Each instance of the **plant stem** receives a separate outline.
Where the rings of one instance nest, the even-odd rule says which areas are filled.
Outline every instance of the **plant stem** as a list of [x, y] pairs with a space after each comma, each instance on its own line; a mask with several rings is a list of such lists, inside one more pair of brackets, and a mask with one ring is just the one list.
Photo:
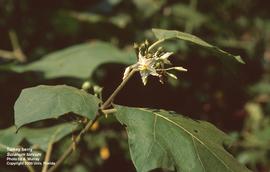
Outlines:
[[46, 163], [43, 165], [42, 172], [47, 172], [48, 168], [48, 163], [50, 160], [50, 158], [53, 146], [53, 142], [49, 142], [45, 157], [44, 162]]
[[[26, 165], [26, 169], [27, 168], [29, 172], [35, 172], [35, 170], [33, 166], [31, 165], [30, 165], [29, 161], [27, 161], [26, 157], [21, 155], [19, 155], [19, 157], [23, 157], [24, 158], [23, 161]], [[1, 147], [2, 145], [0, 143], [0, 145]], [[21, 146], [18, 147], [23, 148]], [[2, 146], [4, 147], [5, 147], [7, 146]]]
[[103, 110], [109, 107], [113, 101], [115, 97], [125, 85], [131, 77], [136, 71], [137, 70], [132, 70], [129, 74], [121, 83], [115, 90], [111, 95], [102, 105], [100, 109]]
[[16, 57], [18, 61], [23, 62], [27, 61], [26, 60], [26, 57], [23, 52], [19, 43], [18, 38], [14, 30], [10, 30], [9, 33], [9, 35], [13, 49], [14, 56]]
[[[133, 75], [136, 71], [137, 70], [132, 70], [129, 74], [121, 83], [115, 90], [107, 100], [101, 105], [100, 110], [101, 111], [103, 111], [110, 106], [116, 96], [125, 85], [127, 82]], [[82, 137], [93, 125], [101, 116], [101, 113], [99, 112], [97, 112], [93, 120], [90, 120], [86, 125], [80, 132], [76, 138], [75, 139], [75, 144], [79, 143]], [[48, 170], [48, 172], [54, 172], [66, 159], [73, 151], [73, 145], [71, 144], [68, 148], [57, 161], [55, 165]]]
[[0, 50], [0, 57], [6, 59], [10, 60], [15, 59], [19, 61], [20, 62], [24, 62], [26, 61], [26, 57], [21, 48], [16, 34], [15, 31], [11, 30], [10, 32], [9, 30], [9, 35], [13, 50], [14, 51]]
[[35, 172], [35, 169], [32, 167], [34, 166], [28, 165], [29, 162], [25, 160], [26, 165], [27, 163], [26, 168], [27, 168], [29, 172]]
[[161, 39], [155, 42], [150, 46], [149, 46], [148, 50], [149, 52], [153, 49], [159, 44], [165, 41], [167, 39]]
[[103, 115], [104, 114], [108, 114], [115, 113], [117, 110], [113, 108], [114, 109], [110, 109], [102, 110]]

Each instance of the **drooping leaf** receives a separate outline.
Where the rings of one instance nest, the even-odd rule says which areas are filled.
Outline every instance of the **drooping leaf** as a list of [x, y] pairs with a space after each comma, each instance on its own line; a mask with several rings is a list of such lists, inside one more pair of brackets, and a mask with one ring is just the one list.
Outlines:
[[83, 79], [90, 77], [96, 68], [102, 64], [109, 63], [117, 63], [130, 64], [136, 62], [135, 53], [131, 51], [121, 51], [114, 46], [112, 44], [98, 41], [94, 42], [86, 43], [69, 47], [59, 51], [51, 53], [45, 56], [40, 60], [27, 65], [15, 66], [11, 67], [11, 70], [18, 72], [34, 71], [38, 71], [43, 73], [45, 78], [69, 77], [73, 77]]
[[9, 128], [0, 130], [0, 154], [1, 152], [5, 152], [7, 151], [7, 147], [11, 147], [11, 148], [15, 147], [21, 142], [23, 138], [20, 134], [16, 134], [16, 127], [14, 126], [10, 127]]
[[209, 123], [201, 121], [195, 121], [183, 116], [168, 111], [126, 107], [122, 106], [116, 106], [117, 111], [116, 114], [117, 119], [123, 124], [127, 126], [127, 130], [131, 157], [138, 172], [146, 172], [158, 168], [187, 172], [193, 171], [200, 172], [245, 172], [250, 171], [239, 163], [225, 150], [223, 145], [228, 144], [230, 140], [227, 135]]
[[36, 129], [30, 128], [23, 128], [17, 133], [21, 135], [28, 141], [33, 145], [35, 145], [41, 149], [45, 151], [46, 151], [49, 143], [53, 143], [52, 144], [57, 142], [67, 135], [71, 133], [76, 129], [76, 125], [69, 123], [64, 123], [66, 124], [62, 124], [46, 128], [40, 128]]
[[235, 59], [236, 60], [239, 62], [244, 64], [245, 63], [240, 56], [236, 56], [229, 53], [221, 49], [206, 42], [200, 38], [191, 34], [178, 31], [174, 30], [153, 29], [152, 29], [153, 32], [156, 38], [160, 40], [174, 39], [178, 39], [190, 42], [194, 44], [210, 50], [222, 56], [223, 56]]
[[48, 86], [42, 85], [40, 86], [24, 89], [21, 93], [15, 104], [14, 111], [15, 109], [15, 124], [18, 128], [26, 124], [37, 121], [46, 119], [55, 118], [67, 113], [72, 112], [92, 119], [98, 111], [100, 100], [94, 96], [76, 88], [64, 85], [52, 86]]

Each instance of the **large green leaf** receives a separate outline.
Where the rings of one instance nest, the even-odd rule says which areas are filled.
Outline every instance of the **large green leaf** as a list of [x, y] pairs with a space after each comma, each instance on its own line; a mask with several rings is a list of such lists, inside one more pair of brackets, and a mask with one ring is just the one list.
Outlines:
[[20, 128], [22, 125], [41, 120], [52, 118], [56, 118], [64, 114], [71, 112], [87, 117], [91, 119], [95, 116], [96, 112], [98, 111], [100, 100], [94, 96], [89, 94], [82, 90], [76, 89], [76, 88], [64, 85], [52, 86], [48, 86], [42, 85], [40, 86], [24, 89], [17, 100], [14, 107], [15, 111], [15, 125]]
[[22, 66], [14, 66], [10, 69], [18, 72], [33, 71], [39, 71], [44, 73], [44, 77], [46, 78], [69, 77], [73, 77], [83, 79], [90, 77], [95, 69], [102, 64], [107, 63], [119, 63], [130, 64], [135, 62], [136, 58], [135, 53], [131, 51], [121, 51], [114, 46], [112, 44], [98, 41], [94, 42], [86, 43], [69, 47], [59, 51], [51, 53], [45, 56], [41, 60]]
[[224, 149], [223, 145], [228, 144], [230, 140], [227, 135], [209, 123], [200, 121], [195, 121], [183, 116], [168, 111], [126, 107], [122, 106], [116, 106], [117, 111], [116, 114], [117, 119], [123, 124], [127, 126], [128, 135], [131, 157], [138, 172], [146, 172], [156, 168], [160, 168], [185, 172], [245, 172], [249, 170], [240, 164]]
[[174, 39], [178, 39], [190, 42], [200, 46], [208, 49], [214, 52], [223, 56], [232, 58], [236, 60], [241, 63], [245, 63], [244, 62], [240, 56], [236, 56], [229, 53], [219, 48], [208, 43], [196, 36], [186, 33], [174, 30], [153, 29], [152, 29], [153, 32], [156, 38], [160, 40]]

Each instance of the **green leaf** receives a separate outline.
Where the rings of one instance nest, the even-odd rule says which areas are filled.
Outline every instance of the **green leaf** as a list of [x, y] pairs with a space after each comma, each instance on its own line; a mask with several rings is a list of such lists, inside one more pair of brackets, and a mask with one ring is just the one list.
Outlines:
[[0, 153], [2, 152], [6, 152], [7, 147], [15, 147], [21, 142], [23, 138], [20, 134], [16, 134], [16, 127], [14, 126], [10, 127], [9, 128], [0, 130]]
[[22, 128], [17, 134], [16, 131], [16, 127], [12, 126], [6, 129], [0, 130], [0, 153], [6, 152], [8, 146], [10, 148], [17, 147], [23, 139], [25, 139], [30, 143], [33, 145], [37, 146], [41, 149], [45, 151], [47, 150], [48, 143], [52, 143], [52, 144], [57, 142], [67, 135], [71, 133], [75, 130], [77, 125], [69, 123], [64, 123], [66, 124], [61, 124], [54, 126], [46, 128]]
[[26, 124], [37, 121], [46, 119], [55, 118], [67, 113], [71, 112], [90, 118], [88, 119], [93, 119], [98, 110], [99, 106], [100, 100], [94, 96], [89, 94], [82, 90], [76, 89], [76, 88], [64, 85], [52, 86], [48, 86], [42, 85], [40, 86], [24, 89], [21, 93], [15, 104], [15, 124], [18, 128]]
[[171, 8], [171, 13], [174, 19], [178, 21], [178, 22], [175, 23], [178, 24], [182, 22], [182, 24], [192, 25], [192, 27], [198, 27], [207, 21], [207, 16], [204, 15], [188, 5], [187, 5], [180, 3], [176, 3], [178, 4], [174, 4]]
[[127, 128], [131, 157], [138, 172], [146, 172], [158, 168], [187, 172], [193, 171], [200, 172], [244, 172], [250, 171], [239, 163], [224, 149], [224, 145], [229, 143], [230, 141], [229, 137], [210, 123], [201, 121], [195, 121], [183, 116], [175, 114], [176, 113], [162, 110], [158, 110], [126, 107], [122, 106], [116, 106], [117, 111], [116, 114], [117, 119], [123, 124], [127, 126]]
[[164, 0], [132, 0], [132, 1], [137, 8], [139, 13], [136, 14], [140, 15], [140, 18], [146, 18], [150, 17], [160, 10], [162, 6], [163, 5], [164, 5], [166, 1]]
[[115, 25], [120, 28], [124, 28], [128, 25], [127, 24], [131, 22], [131, 19], [129, 15], [122, 13], [117, 14], [113, 16], [107, 17], [99, 14], [88, 12], [81, 12], [71, 11], [67, 13], [69, 14], [68, 15], [73, 18], [79, 21], [84, 22], [92, 23], [97, 23], [101, 22], [114, 24]]
[[32, 145], [36, 145], [37, 146], [41, 149], [45, 151], [46, 151], [49, 143], [51, 143], [52, 144], [57, 142], [67, 135], [73, 132], [73, 130], [75, 130], [77, 125], [69, 123], [64, 123], [66, 124], [62, 124], [46, 128], [22, 128], [18, 133], [20, 134], [29, 141]]
[[73, 77], [81, 79], [85, 79], [91, 76], [95, 69], [102, 64], [109, 63], [117, 63], [130, 64], [135, 63], [136, 57], [134, 51], [121, 51], [114, 46], [112, 44], [98, 41], [94, 42], [86, 43], [69, 47], [59, 51], [51, 53], [43, 57], [42, 59], [27, 65], [15, 66], [11, 67], [11, 70], [18, 72], [35, 71], [39, 71], [43, 73], [45, 78], [69, 77]]
[[221, 49], [206, 42], [198, 37], [191, 34], [186, 33], [178, 31], [172, 30], [154, 29], [152, 29], [153, 32], [156, 38], [160, 40], [174, 39], [178, 39], [190, 42], [202, 47], [210, 50], [214, 52], [223, 56], [232, 58], [243, 64], [245, 63], [240, 56], [236, 56], [229, 53]]

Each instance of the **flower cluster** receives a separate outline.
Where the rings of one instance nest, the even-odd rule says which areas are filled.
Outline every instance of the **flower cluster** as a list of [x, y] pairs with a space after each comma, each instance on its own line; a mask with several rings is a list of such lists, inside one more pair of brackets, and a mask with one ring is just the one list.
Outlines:
[[137, 63], [127, 67], [125, 70], [123, 78], [124, 79], [127, 77], [131, 70], [134, 70], [139, 71], [142, 79], [143, 84], [145, 85], [147, 84], [148, 76], [152, 75], [158, 77], [160, 82], [163, 83], [165, 78], [170, 77], [177, 79], [177, 77], [173, 74], [168, 71], [174, 70], [179, 71], [186, 71], [188, 70], [182, 67], [173, 67], [165, 68], [169, 65], [173, 65], [172, 64], [168, 58], [174, 53], [170, 52], [165, 52], [162, 47], [160, 47], [154, 52], [151, 51], [148, 41], [146, 41], [140, 45], [135, 44], [134, 47], [136, 51], [137, 55]]

